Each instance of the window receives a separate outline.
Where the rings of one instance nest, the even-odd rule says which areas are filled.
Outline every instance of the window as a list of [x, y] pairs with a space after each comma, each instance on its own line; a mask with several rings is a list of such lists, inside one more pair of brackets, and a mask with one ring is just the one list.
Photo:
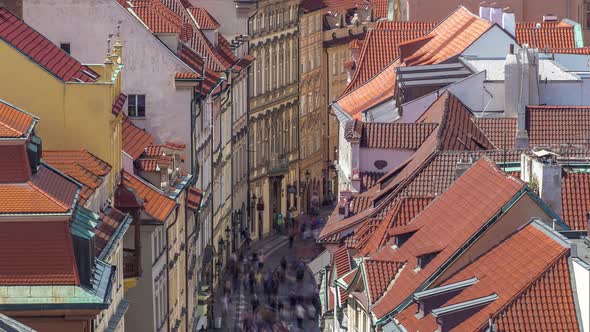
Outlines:
[[338, 70], [338, 56], [336, 52], [333, 57], [333, 67], [332, 69], [333, 75], [337, 75], [339, 71]]
[[306, 95], [303, 95], [301, 98], [301, 114], [302, 116], [306, 114], [307, 113], [306, 110], [307, 105], [306, 102]]
[[131, 117], [145, 117], [145, 95], [129, 95], [128, 98], [128, 115]]
[[70, 43], [60, 43], [60, 48], [64, 51], [69, 54], [71, 54], [70, 51]]
[[586, 25], [586, 29], [590, 29], [590, 2], [587, 2], [583, 5], [585, 5], [585, 15]]

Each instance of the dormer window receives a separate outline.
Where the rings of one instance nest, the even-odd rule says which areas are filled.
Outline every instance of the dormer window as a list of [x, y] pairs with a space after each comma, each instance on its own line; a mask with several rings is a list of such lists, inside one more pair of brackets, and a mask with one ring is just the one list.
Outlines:
[[418, 269], [422, 269], [424, 268], [436, 257], [437, 253], [430, 253], [428, 254], [422, 255], [417, 258], [417, 267]]

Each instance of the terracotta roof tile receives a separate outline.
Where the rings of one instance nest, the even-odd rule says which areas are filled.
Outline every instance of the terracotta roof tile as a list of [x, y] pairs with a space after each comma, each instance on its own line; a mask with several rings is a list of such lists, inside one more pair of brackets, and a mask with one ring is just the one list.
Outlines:
[[20, 144], [14, 144], [0, 143], [0, 183], [16, 183], [28, 181], [31, 175], [31, 169], [28, 163], [28, 159], [26, 150], [26, 146], [24, 142], [20, 142]]
[[372, 202], [373, 198], [372, 196], [366, 196], [360, 195], [355, 197], [351, 200], [349, 209], [351, 214], [356, 214], [366, 210], [370, 207], [372, 206]]
[[387, 18], [388, 14], [389, 0], [370, 0], [373, 9], [374, 15], [378, 18]]
[[571, 49], [576, 47], [575, 41], [574, 28], [573, 26], [563, 22], [553, 23], [543, 22], [541, 28], [535, 28], [536, 23], [532, 22], [527, 22], [523, 23], [517, 23], [516, 28], [516, 40], [520, 45], [527, 44], [531, 47], [542, 49], [551, 49], [562, 48]]
[[108, 243], [118, 230], [122, 224], [129, 216], [118, 210], [112, 207], [108, 207], [105, 212], [100, 212], [100, 222], [94, 230], [95, 234], [95, 253], [97, 257], [100, 255], [107, 245]]
[[155, 142], [155, 138], [149, 133], [143, 129], [141, 129], [133, 124], [131, 120], [127, 118], [123, 121], [122, 128], [122, 150], [130, 156], [134, 160], [138, 159], [146, 149], [149, 146]]
[[361, 180], [361, 192], [365, 192], [366, 191], [373, 186], [374, 186], [378, 179], [379, 179], [386, 173], [382, 172], [360, 172], [359, 176]]
[[93, 82], [100, 78], [98, 74], [72, 57], [39, 33], [5, 8], [0, 8], [0, 39], [14, 47], [26, 56], [32, 61], [44, 68], [50, 73], [62, 81], [75, 82]]
[[325, 8], [326, 7], [325, 3], [321, 0], [302, 0], [299, 6], [301, 10], [305, 13], [313, 12], [314, 11]]
[[561, 192], [562, 190], [562, 217], [565, 223], [573, 230], [588, 230], [588, 219], [587, 215], [590, 211], [590, 173], [582, 173], [564, 172], [563, 174]]
[[196, 80], [200, 78], [200, 75], [196, 73], [188, 72], [177, 72], [175, 75], [175, 79], [180, 80]]
[[527, 106], [527, 128], [529, 135], [529, 142], [531, 146], [581, 145], [579, 146], [587, 146], [590, 142], [590, 132], [588, 129], [590, 126], [590, 107], [578, 106]]
[[116, 116], [118, 116], [121, 112], [127, 100], [127, 95], [121, 92], [113, 104], [112, 109], [112, 113]]
[[[79, 281], [73, 249], [73, 244], [67, 220], [55, 221], [44, 220], [40, 221], [0, 222], [0, 284], [13, 286], [20, 285], [26, 286], [31, 285], [79, 285]], [[4, 191], [4, 185], [0, 185], [0, 193]], [[27, 199], [21, 195], [21, 199]]]
[[[352, 270], [351, 262], [351, 258], [347, 246], [340, 246], [333, 254], [332, 261], [332, 265], [335, 269], [336, 273], [334, 280], [338, 279], [346, 274]], [[343, 289], [339, 289], [340, 301], [339, 306], [343, 305], [346, 301], [348, 296], [347, 292]]]
[[122, 175], [121, 184], [129, 189], [133, 190], [137, 195], [140, 198], [144, 201], [144, 211], [158, 221], [165, 222], [167, 217], [172, 213], [176, 205], [176, 202], [154, 187], [148, 184], [134, 175], [123, 171]]
[[145, 0], [135, 0], [131, 2], [133, 6], [132, 9], [151, 31], [155, 33], [176, 33], [180, 34], [183, 27], [183, 20], [171, 10], [159, 1]]
[[352, 49], [361, 49], [364, 42], [358, 39], [353, 39], [349, 44], [349, 48]]
[[23, 138], [28, 136], [37, 121], [36, 117], [30, 114], [17, 109], [1, 100], [0, 101], [0, 138]]
[[[521, 331], [526, 326], [525, 330], [538, 331], [578, 331], [574, 299], [567, 260], [568, 249], [547, 235], [534, 224], [529, 224], [471, 263], [440, 285], [446, 285], [476, 277], [478, 282], [440, 300], [436, 307], [443, 307], [494, 294], [498, 295], [497, 299], [486, 305], [485, 309], [468, 312], [457, 321], [452, 320], [448, 322], [452, 327], [448, 331], [478, 331], [487, 328], [489, 314], [493, 315], [494, 322], [499, 331]], [[407, 330], [436, 330], [436, 319], [430, 314], [419, 320], [415, 316], [415, 307], [409, 307], [397, 316]], [[535, 255], [527, 255], [526, 252], [535, 252]]]
[[460, 54], [488, 30], [493, 26], [489, 21], [482, 19], [468, 11], [466, 8], [461, 6], [454, 12], [439, 24], [426, 36], [409, 41], [400, 44], [401, 62], [408, 66], [439, 64], [452, 58]]
[[159, 170], [164, 167], [169, 168], [173, 162], [173, 158], [168, 156], [161, 156], [157, 157], [141, 158], [137, 160], [138, 164], [138, 169], [142, 171], [149, 172], [155, 172]]
[[420, 147], [421, 145], [438, 125], [435, 123], [382, 123], [368, 122], [362, 124], [362, 133], [360, 145], [364, 148], [397, 149], [407, 149], [414, 150]]
[[590, 47], [579, 47], [575, 48], [557, 48], [545, 49], [542, 51], [549, 53], [570, 54], [590, 55]]
[[[374, 260], [384, 259], [400, 262], [416, 262], [416, 257], [411, 253], [420, 251], [425, 244], [434, 245], [444, 249], [436, 255], [430, 263], [417, 272], [407, 269], [402, 270], [393, 287], [371, 308], [377, 318], [381, 318], [399, 305], [444, 262], [468, 239], [499, 211], [524, 187], [524, 183], [509, 176], [502, 172], [489, 160], [482, 159], [477, 162], [442, 194], [411, 222], [422, 227], [396, 251], [386, 247], [373, 256]], [[469, 210], [463, 207], [470, 206]]]
[[199, 27], [204, 30], [213, 30], [218, 29], [221, 25], [217, 21], [205, 8], [200, 8], [192, 7], [188, 8], [189, 12], [193, 15]]
[[514, 149], [516, 144], [517, 122], [517, 118], [473, 118], [473, 120], [476, 125], [485, 135], [492, 144], [498, 149]]
[[366, 275], [366, 281], [368, 288], [368, 294], [369, 294], [371, 303], [375, 303], [383, 294], [399, 272], [404, 267], [405, 263], [401, 262], [368, 259], [363, 262], [365, 267]]
[[396, 61], [389, 65], [361, 86], [345, 94], [336, 101], [338, 107], [355, 119], [362, 119], [361, 113], [366, 110], [387, 100], [393, 98], [396, 84], [396, 79], [395, 68], [400, 65], [399, 61]]
[[419, 37], [427, 33], [430, 29], [421, 29], [415, 30], [411, 28], [418, 26], [412, 22], [398, 22], [398, 25], [394, 27], [396, 30], [374, 29], [369, 30], [364, 41], [356, 66], [356, 69], [350, 82], [342, 93], [345, 94], [361, 86], [395, 60], [399, 57], [399, 44], [406, 41]]
[[198, 189], [194, 187], [190, 187], [190, 188], [187, 195], [187, 207], [190, 209], [194, 211], [198, 211], [200, 207], [201, 201], [203, 194], [202, 190]]

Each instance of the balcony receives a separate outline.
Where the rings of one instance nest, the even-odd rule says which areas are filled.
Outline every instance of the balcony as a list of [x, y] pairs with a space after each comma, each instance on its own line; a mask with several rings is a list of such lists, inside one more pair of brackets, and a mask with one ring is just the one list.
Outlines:
[[281, 175], [287, 173], [289, 169], [289, 161], [288, 157], [284, 156], [273, 156], [269, 161], [268, 173], [272, 176], [275, 175]]
[[136, 250], [132, 249], [128, 249], [124, 248], [123, 255], [123, 268], [124, 278], [137, 278], [141, 276], [141, 268], [138, 256]]

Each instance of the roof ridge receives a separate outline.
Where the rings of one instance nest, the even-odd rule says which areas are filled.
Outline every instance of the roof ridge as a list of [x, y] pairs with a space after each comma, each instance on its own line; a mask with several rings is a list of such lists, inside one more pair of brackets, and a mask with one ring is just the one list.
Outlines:
[[26, 182], [26, 183], [34, 189], [55, 203], [59, 206], [65, 209], [66, 211], [70, 209], [70, 206], [67, 205], [54, 197], [36, 185], [30, 180]]

